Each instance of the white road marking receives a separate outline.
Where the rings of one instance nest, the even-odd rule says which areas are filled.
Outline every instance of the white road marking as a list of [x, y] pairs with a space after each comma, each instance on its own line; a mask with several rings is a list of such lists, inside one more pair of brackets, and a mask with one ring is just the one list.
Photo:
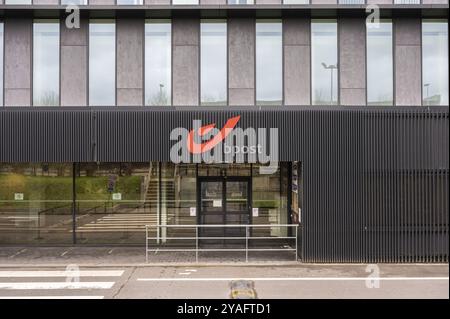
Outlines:
[[194, 278], [138, 278], [137, 281], [152, 281], [156, 282], [171, 281], [233, 281], [238, 280], [261, 281], [364, 281], [369, 280], [392, 281], [406, 281], [429, 280], [449, 280], [449, 277], [383, 277], [379, 278], [371, 277], [274, 277], [270, 278], [266, 277], [244, 278], [231, 278], [233, 277], [225, 278]]
[[14, 254], [10, 256], [9, 257], [9, 258], [13, 258], [26, 251], [27, 251], [27, 249], [23, 249]]
[[177, 274], [181, 275], [189, 275], [192, 273], [188, 272], [181, 272]]
[[184, 271], [191, 272], [197, 272], [197, 270], [195, 269], [187, 269]]
[[0, 289], [13, 289], [22, 290], [45, 289], [111, 289], [115, 282], [0, 282]]
[[0, 296], [0, 299], [104, 299], [104, 296]]
[[[12, 277], [16, 278], [21, 277], [66, 277], [69, 275], [73, 275], [73, 272], [61, 271], [0, 271], [0, 278], [8, 278]], [[124, 271], [122, 270], [81, 270], [76, 274], [82, 277], [118, 277], [123, 275]]]

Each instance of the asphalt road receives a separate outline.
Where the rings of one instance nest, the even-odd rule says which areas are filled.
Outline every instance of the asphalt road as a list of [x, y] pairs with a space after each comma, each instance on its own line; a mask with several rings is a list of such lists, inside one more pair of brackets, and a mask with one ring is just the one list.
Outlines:
[[449, 298], [448, 265], [385, 265], [376, 266], [358, 265], [306, 265], [273, 267], [269, 266], [160, 267], [102, 267], [78, 268], [74, 265], [68, 268], [59, 267], [43, 268], [0, 268], [0, 298], [140, 298], [225, 299], [230, 298], [230, 282], [239, 279], [253, 283], [258, 298], [277, 298], [281, 299], [296, 298]]

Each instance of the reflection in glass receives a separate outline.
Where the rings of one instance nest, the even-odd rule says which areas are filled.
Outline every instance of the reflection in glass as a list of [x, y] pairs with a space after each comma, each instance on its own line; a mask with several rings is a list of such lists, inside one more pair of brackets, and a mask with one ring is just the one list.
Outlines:
[[145, 105], [171, 105], [171, 25], [170, 20], [147, 20], [145, 27]]
[[269, 22], [256, 22], [256, 100], [258, 105], [278, 105], [282, 104], [282, 23], [273, 21]]
[[225, 105], [227, 102], [227, 26], [226, 22], [202, 20], [201, 27], [201, 51], [200, 55], [201, 59], [201, 105]]
[[424, 20], [422, 26], [422, 48], [423, 70], [423, 105], [449, 105], [449, 93], [448, 88], [449, 84], [448, 80], [449, 76], [448, 69], [448, 22], [440, 20]]
[[15, 5], [20, 4], [26, 4], [30, 5], [32, 4], [32, 0], [5, 0], [5, 4]]
[[3, 22], [0, 22], [0, 106], [3, 106], [3, 71], [4, 57], [3, 53], [4, 33], [4, 26]]
[[72, 243], [72, 203], [73, 197], [72, 188], [72, 163], [0, 163], [0, 245], [18, 245], [22, 244], [51, 245], [68, 244]]
[[35, 20], [33, 26], [33, 105], [38, 106], [55, 106], [59, 104], [59, 38], [60, 27], [59, 20]]
[[337, 43], [337, 25], [336, 20], [312, 20], [311, 29], [311, 40], [312, 76], [312, 102], [316, 105], [324, 105], [337, 104], [338, 98], [338, 66]]
[[104, 106], [110, 106], [115, 105], [115, 24], [114, 20], [90, 20], [89, 29], [89, 105]]
[[372, 25], [367, 24], [367, 101], [368, 105], [393, 105], [393, 49], [392, 44], [393, 40], [392, 35], [392, 22], [381, 21], [378, 27], [371, 27]]

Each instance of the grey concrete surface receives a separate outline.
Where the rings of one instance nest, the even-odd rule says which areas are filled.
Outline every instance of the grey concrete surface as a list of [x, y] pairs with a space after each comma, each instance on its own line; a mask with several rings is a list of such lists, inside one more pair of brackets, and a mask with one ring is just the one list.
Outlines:
[[[61, 267], [45, 268], [41, 267], [27, 268], [0, 268], [0, 298], [18, 298], [22, 297], [33, 298], [51, 297], [66, 298], [74, 297], [117, 298], [136, 298], [221, 299], [230, 298], [230, 282], [234, 280], [243, 280], [252, 281], [259, 299], [271, 298], [280, 299], [336, 298], [340, 299], [361, 298], [449, 298], [448, 265], [398, 265], [388, 264], [378, 265], [380, 280], [375, 283], [372, 278], [368, 278], [367, 265], [301, 265], [271, 267], [263, 266], [233, 267], [228, 266], [206, 267], [195, 266], [171, 267], [116, 267], [112, 268], [96, 267], [82, 267], [78, 269]], [[79, 280], [71, 281], [76, 275]]]

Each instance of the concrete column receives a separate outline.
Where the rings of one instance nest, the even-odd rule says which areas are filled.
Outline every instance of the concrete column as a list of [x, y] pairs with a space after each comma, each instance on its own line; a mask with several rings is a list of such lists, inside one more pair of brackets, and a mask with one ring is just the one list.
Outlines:
[[255, 20], [252, 18], [228, 18], [228, 56], [229, 64], [228, 68], [229, 94], [229, 105], [255, 105]]
[[447, 0], [422, 0], [422, 4], [447, 4], [450, 2]]
[[394, 35], [395, 43], [394, 47], [395, 53], [394, 67], [395, 79], [394, 85], [395, 91], [395, 101], [396, 105], [407, 106], [421, 105], [422, 101], [422, 89], [421, 84], [422, 80], [421, 67], [421, 22], [420, 18], [398, 18], [394, 20]]
[[223, 5], [227, 4], [227, 0], [200, 0], [200, 5]]
[[60, 32], [61, 36], [61, 73], [61, 106], [87, 106], [87, 81], [88, 75], [87, 63], [88, 25], [88, 20], [84, 19], [80, 20], [80, 29], [70, 29], [66, 28], [64, 18], [61, 22]]
[[184, 105], [191, 106], [199, 105], [199, 37], [200, 23], [199, 19], [185, 18], [174, 18], [172, 21], [173, 45], [172, 43], [173, 53], [172, 71], [173, 77], [173, 105], [184, 106]]
[[337, 0], [311, 0], [311, 4], [337, 4]]
[[256, 0], [255, 3], [258, 4], [281, 4], [282, 2], [282, 0]]
[[144, 60], [143, 59], [144, 19], [135, 19], [119, 18], [116, 20], [117, 46], [116, 52], [117, 56], [117, 106], [139, 106], [143, 105], [143, 80]]
[[286, 105], [308, 105], [311, 103], [310, 99], [311, 89], [310, 70], [311, 66], [310, 57], [310, 18], [301, 19], [295, 18], [285, 18], [283, 21], [284, 70], [284, 101]]
[[33, 5], [57, 5], [59, 4], [59, 0], [33, 0]]
[[367, 0], [367, 4], [393, 4], [393, 0]]
[[113, 5], [115, 4], [115, 0], [88, 0], [89, 5]]
[[338, 20], [339, 44], [339, 75], [340, 105], [366, 105], [366, 45], [366, 36], [365, 19], [361, 18], [342, 18]]
[[170, 0], [145, 0], [144, 3], [146, 5], [170, 5]]
[[31, 48], [32, 38], [32, 19], [20, 19], [14, 18], [12, 19], [5, 19], [4, 28], [4, 70], [5, 106], [31, 106], [31, 56], [32, 52]]

